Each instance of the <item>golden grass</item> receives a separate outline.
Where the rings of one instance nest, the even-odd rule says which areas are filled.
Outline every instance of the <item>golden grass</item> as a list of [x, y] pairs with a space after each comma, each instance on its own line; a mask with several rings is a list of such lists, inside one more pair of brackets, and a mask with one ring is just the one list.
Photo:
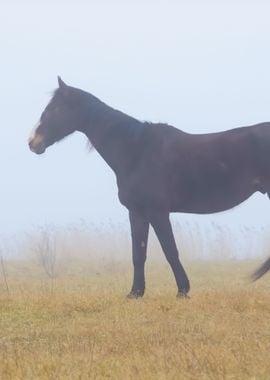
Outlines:
[[256, 267], [257, 263], [229, 262], [210, 263], [204, 262], [186, 264], [192, 285], [191, 299], [187, 300], [176, 299], [176, 287], [166, 263], [153, 263], [147, 266], [147, 291], [144, 299], [130, 300], [124, 298], [130, 287], [131, 269], [127, 263], [101, 264], [87, 262], [75, 263], [52, 283], [41, 275], [33, 265], [15, 262], [8, 266], [10, 296], [6, 293], [0, 279], [0, 380], [71, 379], [140, 379], [144, 380], [173, 379], [270, 379], [270, 280], [269, 275], [254, 285], [248, 282], [246, 276]]

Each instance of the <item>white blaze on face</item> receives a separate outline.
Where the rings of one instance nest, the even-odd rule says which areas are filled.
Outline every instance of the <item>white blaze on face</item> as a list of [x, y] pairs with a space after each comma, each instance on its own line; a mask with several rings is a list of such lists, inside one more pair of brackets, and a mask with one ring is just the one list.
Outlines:
[[33, 138], [32, 141], [32, 143], [36, 146], [37, 146], [43, 143], [44, 137], [41, 135], [37, 133], [36, 133]]
[[33, 142], [35, 140], [37, 132], [36, 134], [36, 132], [39, 126], [40, 126], [40, 122], [37, 122], [30, 134], [29, 139], [28, 138], [29, 143]]

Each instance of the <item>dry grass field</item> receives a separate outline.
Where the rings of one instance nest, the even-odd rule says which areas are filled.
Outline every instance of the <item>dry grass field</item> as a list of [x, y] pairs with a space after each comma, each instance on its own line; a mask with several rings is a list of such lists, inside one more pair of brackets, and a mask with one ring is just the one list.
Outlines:
[[8, 291], [2, 275], [0, 282], [0, 380], [75, 379], [139, 379], [143, 380], [174, 379], [270, 379], [270, 280], [269, 275], [257, 283], [250, 283], [246, 277], [259, 264], [253, 261], [245, 262], [228, 260], [212, 262], [202, 261], [186, 262], [192, 285], [191, 298], [187, 300], [176, 299], [176, 288], [171, 274], [165, 261], [150, 261], [147, 265], [147, 291], [144, 299], [130, 300], [124, 298], [129, 289], [131, 280], [131, 265], [126, 261], [89, 261], [77, 260], [69, 263], [53, 278], [48, 277], [36, 263], [24, 260], [5, 263]]

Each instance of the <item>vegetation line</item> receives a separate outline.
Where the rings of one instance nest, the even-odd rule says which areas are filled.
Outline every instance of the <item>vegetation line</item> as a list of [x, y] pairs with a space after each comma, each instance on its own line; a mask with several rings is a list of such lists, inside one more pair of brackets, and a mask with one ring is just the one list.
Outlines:
[[9, 296], [10, 294], [10, 292], [7, 279], [7, 273], [5, 267], [4, 258], [3, 260], [3, 256], [2, 253], [0, 257], [1, 267], [3, 277], [6, 290], [8, 294]]

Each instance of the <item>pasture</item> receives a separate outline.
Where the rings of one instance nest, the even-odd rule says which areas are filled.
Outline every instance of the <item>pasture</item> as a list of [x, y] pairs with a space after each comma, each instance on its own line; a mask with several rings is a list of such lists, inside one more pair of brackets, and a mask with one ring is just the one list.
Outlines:
[[[130, 300], [126, 298], [132, 276], [129, 257], [104, 257], [101, 248], [108, 252], [115, 247], [115, 240], [110, 248], [110, 241], [100, 239], [100, 243], [93, 247], [88, 258], [79, 255], [75, 258], [65, 252], [65, 259], [49, 260], [56, 266], [51, 274], [37, 257], [29, 255], [22, 260], [9, 260], [4, 262], [5, 276], [1, 272], [0, 283], [0, 378], [4, 380], [71, 379], [214, 379], [270, 379], [270, 280], [268, 275], [256, 283], [250, 283], [248, 276], [261, 261], [249, 260], [243, 261], [227, 259], [220, 248], [219, 260], [188, 260], [184, 253], [186, 269], [191, 277], [191, 299], [176, 299], [174, 279], [168, 266], [153, 242], [146, 268], [147, 276], [147, 289], [144, 299]], [[31, 249], [24, 247], [25, 251], [33, 252], [34, 241]], [[95, 255], [99, 250], [100, 256]]]

